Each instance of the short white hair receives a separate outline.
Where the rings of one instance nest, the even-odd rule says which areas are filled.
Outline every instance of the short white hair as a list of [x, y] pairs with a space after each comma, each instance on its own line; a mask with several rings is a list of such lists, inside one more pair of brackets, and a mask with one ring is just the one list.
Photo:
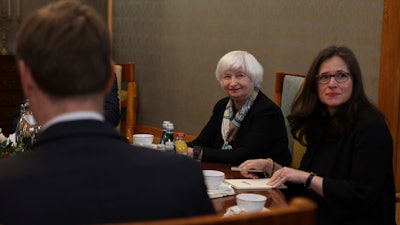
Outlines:
[[237, 51], [232, 51], [225, 54], [219, 61], [216, 68], [215, 74], [218, 81], [221, 82], [222, 73], [223, 75], [227, 71], [240, 69], [244, 71], [250, 78], [253, 82], [255, 86], [259, 88], [261, 84], [263, 77], [263, 68], [261, 65], [253, 55], [245, 51], [235, 50]]

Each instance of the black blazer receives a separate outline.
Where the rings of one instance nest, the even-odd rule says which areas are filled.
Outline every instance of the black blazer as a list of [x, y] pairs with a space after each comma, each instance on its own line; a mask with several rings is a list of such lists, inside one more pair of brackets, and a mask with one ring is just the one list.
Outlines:
[[137, 147], [129, 144], [107, 123], [94, 120], [80, 120], [82, 121], [65, 122], [52, 125], [41, 133], [37, 142], [32, 149], [11, 157], [0, 160], [0, 188], [3, 194], [0, 201], [0, 223], [9, 224], [76, 224], [107, 223], [121, 221], [130, 221], [149, 220], [210, 214], [215, 213], [212, 203], [208, 197], [202, 174], [201, 165], [194, 160], [185, 156], [165, 153], [156, 150]]
[[[367, 109], [359, 109], [357, 114], [359, 119], [351, 130], [343, 133], [337, 138], [328, 137], [322, 140], [318, 147], [309, 146], [302, 159], [300, 169], [306, 171], [315, 173], [324, 178], [323, 185], [324, 198], [310, 189], [305, 192], [303, 185], [296, 185], [288, 183], [287, 195], [305, 195], [318, 204], [317, 219], [317, 224], [326, 225], [353, 225], [357, 224], [366, 225], [395, 225], [395, 188], [392, 162], [393, 152], [393, 144], [391, 135], [385, 120], [373, 112]], [[321, 119], [319, 124], [321, 133], [326, 131], [328, 122]]]
[[203, 154], [202, 161], [207, 162], [218, 162], [229, 163], [238, 165], [248, 159], [265, 158], [269, 157], [281, 165], [286, 166], [290, 166], [291, 162], [291, 156], [288, 147], [288, 139], [283, 115], [280, 108], [263, 93], [260, 90], [258, 95], [241, 124], [236, 139], [229, 144], [234, 148], [231, 150], [222, 150], [221, 148], [224, 142], [221, 132], [222, 120], [223, 116], [229, 97], [226, 97], [220, 100], [215, 104], [211, 117], [197, 138], [187, 144], [190, 146], [200, 145], [203, 149]]

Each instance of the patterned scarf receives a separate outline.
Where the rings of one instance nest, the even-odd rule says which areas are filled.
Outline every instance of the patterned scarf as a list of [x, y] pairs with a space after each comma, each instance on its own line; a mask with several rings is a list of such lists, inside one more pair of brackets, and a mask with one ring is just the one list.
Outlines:
[[232, 99], [229, 100], [226, 106], [222, 120], [221, 133], [224, 140], [224, 145], [223, 143], [222, 149], [227, 150], [232, 149], [232, 146], [228, 144], [235, 139], [242, 122], [246, 115], [248, 111], [251, 107], [259, 92], [259, 88], [255, 88], [252, 94], [248, 100], [245, 103], [236, 113], [233, 118], [233, 103]]

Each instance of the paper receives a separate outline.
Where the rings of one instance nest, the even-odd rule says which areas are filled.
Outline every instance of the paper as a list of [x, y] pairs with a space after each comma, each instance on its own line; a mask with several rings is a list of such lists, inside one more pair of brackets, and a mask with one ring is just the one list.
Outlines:
[[[258, 179], [225, 179], [224, 182], [233, 186], [234, 188], [239, 189], [258, 190], [263, 190], [272, 189], [272, 186], [268, 185], [267, 184], [270, 179], [271, 178], [262, 178]], [[286, 188], [288, 188], [284, 185], [280, 185], [282, 186], [278, 187], [279, 189]]]

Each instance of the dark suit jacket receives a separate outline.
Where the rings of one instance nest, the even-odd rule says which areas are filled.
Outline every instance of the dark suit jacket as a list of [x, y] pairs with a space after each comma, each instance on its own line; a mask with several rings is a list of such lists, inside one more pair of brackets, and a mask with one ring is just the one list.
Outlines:
[[41, 133], [37, 142], [32, 149], [8, 158], [0, 159], [0, 189], [3, 194], [0, 201], [0, 224], [82, 224], [146, 220], [209, 214], [215, 213], [212, 203], [208, 197], [202, 174], [201, 165], [194, 160], [185, 156], [166, 153], [130, 145], [107, 123], [94, 120], [82, 120], [78, 121], [58, 123], [49, 127]]
[[121, 115], [119, 102], [117, 78], [115, 76], [112, 88], [109, 93], [105, 96], [104, 105], [104, 114], [105, 120], [115, 127], [118, 125], [121, 119]]

